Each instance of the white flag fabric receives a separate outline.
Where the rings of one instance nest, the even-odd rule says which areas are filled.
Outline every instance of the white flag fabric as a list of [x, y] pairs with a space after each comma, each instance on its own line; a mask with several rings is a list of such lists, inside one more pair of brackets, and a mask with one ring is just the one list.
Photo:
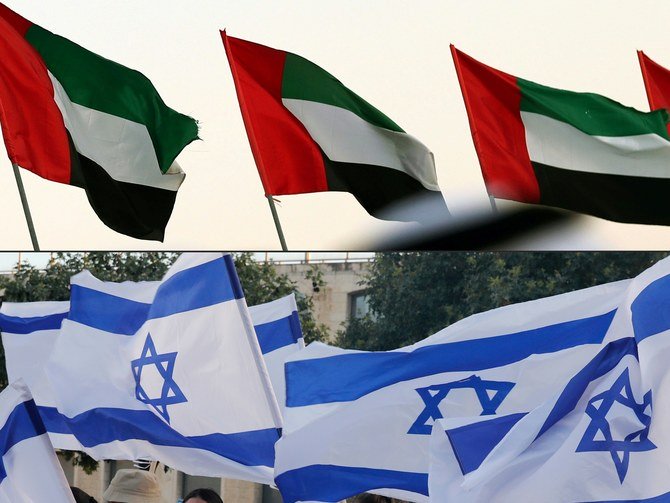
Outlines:
[[[433, 502], [517, 501], [582, 502], [628, 501], [658, 503], [670, 500], [670, 298], [670, 259], [665, 259], [640, 275], [630, 285], [605, 338], [602, 349], [555, 394], [537, 406], [517, 415], [485, 420], [456, 421], [449, 419], [440, 420], [433, 430], [431, 446], [430, 495]], [[558, 370], [552, 361], [548, 361], [548, 371]]]
[[[628, 283], [623, 281], [534, 301], [504, 307], [467, 318], [410, 347], [388, 352], [363, 352], [340, 349], [314, 343], [289, 358], [286, 364], [286, 403], [283, 435], [278, 444], [274, 479], [286, 502], [313, 500], [333, 502], [367, 491], [415, 501], [426, 501], [428, 497], [429, 441], [434, 421], [444, 417], [464, 417], [514, 414], [525, 411], [561, 390], [569, 378], [597, 354]], [[557, 362], [551, 372], [547, 371], [546, 361]]]
[[64, 503], [74, 503], [74, 498], [47, 434], [29, 390], [25, 383], [20, 380], [11, 384], [0, 393], [0, 503], [41, 503], [45, 502]]
[[228, 477], [265, 483], [271, 482], [274, 459], [274, 444], [278, 438], [281, 419], [232, 258], [218, 254], [184, 254], [176, 261], [157, 288], [151, 283], [109, 283], [98, 280], [86, 271], [71, 278], [71, 301], [69, 317], [65, 320], [46, 369], [59, 413], [88, 454], [97, 459], [153, 459], [189, 474]]
[[304, 341], [298, 314], [298, 310], [294, 293], [276, 300], [249, 308], [256, 333], [277, 400], [282, 411], [285, 406], [285, 388], [284, 363], [288, 357], [304, 348]]
[[43, 368], [43, 364], [53, 349], [62, 320], [66, 318], [69, 311], [69, 301], [57, 302], [29, 302], [21, 303], [3, 302], [0, 308], [0, 330], [2, 334], [2, 340], [5, 351], [7, 375], [10, 382], [22, 377], [31, 390], [34, 397], [37, 397], [34, 384], [29, 380], [27, 376], [36, 376]]
[[53, 302], [32, 302], [18, 303], [4, 302], [0, 308], [0, 330], [2, 336], [8, 380], [11, 383], [21, 379], [28, 385], [54, 447], [69, 450], [81, 450], [82, 446], [71, 433], [56, 408], [52, 390], [44, 371], [45, 365], [53, 351], [63, 319], [67, 317], [69, 310], [69, 301], [55, 301]]
[[[0, 308], [0, 330], [5, 354], [9, 383], [22, 378], [30, 388], [54, 447], [71, 450], [83, 450], [82, 446], [70, 432], [66, 423], [56, 409], [52, 391], [44, 372], [45, 366], [55, 345], [62, 322], [69, 314], [69, 301], [55, 302], [26, 302], [20, 303], [4, 302]], [[286, 357], [305, 347], [294, 293], [274, 301], [255, 306], [250, 306], [249, 310], [278, 403], [283, 405], [285, 393], [284, 364]], [[160, 286], [160, 282], [142, 282], [148, 292], [154, 292]]]

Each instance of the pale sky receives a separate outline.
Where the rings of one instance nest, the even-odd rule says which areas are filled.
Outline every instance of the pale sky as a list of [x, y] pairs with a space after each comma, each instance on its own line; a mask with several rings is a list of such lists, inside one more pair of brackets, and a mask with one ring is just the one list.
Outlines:
[[[139, 70], [151, 79], [168, 105], [199, 120], [202, 140], [187, 147], [177, 160], [188, 176], [179, 192], [164, 244], [136, 240], [113, 232], [99, 221], [80, 189], [46, 181], [22, 169], [23, 178], [42, 249], [247, 249], [260, 250], [280, 248], [246, 136], [218, 29], [226, 28], [231, 35], [296, 53], [320, 65], [432, 149], [436, 159], [439, 182], [450, 210], [457, 216], [488, 203], [449, 49], [450, 43], [483, 62], [507, 72], [545, 85], [578, 91], [598, 92], [637, 109], [649, 110], [635, 52], [638, 48], [663, 65], [670, 68], [669, 2], [658, 0], [637, 1], [565, 0], [558, 2], [519, 0], [493, 1], [407, 0], [197, 0], [190, 2], [167, 0], [4, 0], [7, 5], [31, 20], [110, 59]], [[322, 193], [280, 197], [279, 214], [290, 249], [349, 249], [370, 247], [371, 237], [402, 229], [402, 225], [372, 219], [348, 193]], [[584, 216], [580, 225], [537, 246], [556, 248], [596, 248], [670, 249], [670, 228], [623, 225]], [[10, 164], [0, 145], [0, 210], [3, 216], [1, 250], [31, 249], [31, 245]]]

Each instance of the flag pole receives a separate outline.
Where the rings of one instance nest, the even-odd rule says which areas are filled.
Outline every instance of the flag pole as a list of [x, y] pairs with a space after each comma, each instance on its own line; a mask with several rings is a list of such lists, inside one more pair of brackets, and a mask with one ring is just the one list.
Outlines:
[[286, 243], [283, 232], [276, 209], [273, 197], [272, 195], [266, 195], [268, 200], [275, 225], [281, 245], [283, 251], [288, 251]]
[[27, 199], [21, 177], [18, 165], [12, 162], [12, 165], [19, 193], [24, 212], [30, 235], [34, 251], [40, 251], [38, 242]]
[[489, 194], [489, 198], [493, 214], [497, 214], [499, 213], [495, 200], [494, 196], [490, 195]]

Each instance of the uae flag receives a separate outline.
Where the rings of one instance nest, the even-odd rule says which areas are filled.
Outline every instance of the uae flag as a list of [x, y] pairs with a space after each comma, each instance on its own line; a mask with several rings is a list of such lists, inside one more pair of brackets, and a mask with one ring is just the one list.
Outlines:
[[518, 78], [486, 66], [451, 46], [452, 54], [458, 75], [483, 176], [490, 195], [499, 198], [558, 207], [619, 222], [670, 225], [670, 206], [667, 201], [670, 190], [670, 143], [667, 130], [668, 114], [665, 110], [646, 113], [624, 106], [600, 95], [559, 90]]
[[446, 212], [446, 206], [438, 186], [433, 155], [428, 148], [377, 109], [350, 90], [322, 68], [297, 55], [228, 36], [221, 32], [236, 88], [239, 102], [250, 143], [266, 195], [283, 195], [330, 191], [349, 191], [370, 214], [378, 218], [408, 220], [422, 220], [416, 209], [426, 207]]
[[638, 51], [638, 57], [642, 73], [649, 104], [651, 110], [656, 110], [661, 108], [670, 109], [670, 70], [663, 67], [651, 59], [642, 51]]
[[95, 212], [106, 225], [118, 232], [140, 239], [163, 240], [165, 228], [172, 212], [177, 192], [185, 175], [174, 161], [183, 148], [197, 137], [198, 129], [195, 121], [167, 107], [149, 80], [140, 73], [103, 58], [30, 22], [0, 3], [0, 120], [8, 154], [12, 162], [46, 179], [83, 188]]

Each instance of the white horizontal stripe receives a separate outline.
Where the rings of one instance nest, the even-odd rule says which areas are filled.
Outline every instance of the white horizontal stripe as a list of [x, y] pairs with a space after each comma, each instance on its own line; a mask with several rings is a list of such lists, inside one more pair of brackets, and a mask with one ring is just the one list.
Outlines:
[[525, 129], [528, 152], [532, 161], [563, 169], [593, 173], [654, 178], [670, 178], [670, 142], [654, 134], [618, 137], [591, 136], [563, 122], [536, 113], [520, 112]]
[[249, 311], [253, 321], [254, 325], [261, 325], [282, 319], [291, 315], [293, 311], [297, 311], [297, 306], [294, 294], [289, 295], [273, 301], [258, 305], [249, 307]]
[[39, 317], [68, 312], [69, 310], [69, 301], [44, 301], [42, 302], [3, 302], [0, 308], [0, 312], [8, 316], [21, 317], [19, 318]]
[[426, 188], [430, 190], [439, 191], [433, 155], [427, 147], [410, 135], [393, 131], [370, 124], [350, 111], [339, 107], [310, 101], [293, 99], [282, 99], [284, 106], [299, 119], [312, 137], [330, 159], [334, 161], [382, 166], [401, 171], [416, 179]]
[[164, 465], [202, 476], [221, 477], [224, 473], [226, 478], [234, 478], [266, 484], [271, 484], [273, 480], [273, 469], [265, 466], [246, 466], [229, 459], [203, 449], [162, 445], [158, 446], [142, 440], [132, 439], [123, 441], [117, 441], [86, 448], [85, 451], [96, 459], [116, 459], [120, 460], [141, 459], [160, 460]]
[[98, 164], [116, 181], [148, 186], [177, 192], [186, 175], [178, 167], [172, 168], [165, 174], [161, 173], [154, 148], [146, 126], [123, 118], [88, 108], [72, 102], [57, 79], [49, 72], [54, 88], [54, 99], [63, 116], [64, 121], [78, 152]]
[[136, 302], [148, 304], [152, 302], [155, 296], [157, 290], [161, 283], [160, 281], [125, 282], [121, 283], [103, 281], [97, 278], [87, 269], [71, 277], [70, 281], [72, 285], [80, 286], [113, 296], [119, 297]]

